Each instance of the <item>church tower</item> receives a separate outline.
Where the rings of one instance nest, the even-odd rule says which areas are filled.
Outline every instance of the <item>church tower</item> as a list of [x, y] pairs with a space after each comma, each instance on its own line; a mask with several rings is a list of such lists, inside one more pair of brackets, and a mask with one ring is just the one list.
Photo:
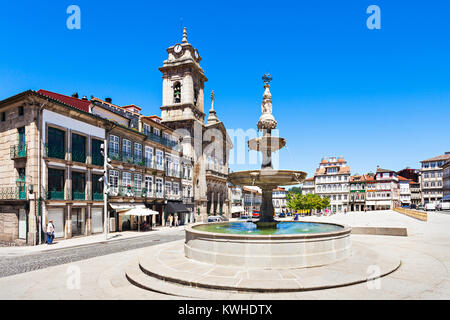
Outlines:
[[183, 31], [182, 42], [167, 48], [168, 58], [159, 69], [163, 74], [163, 100], [161, 110], [162, 112], [161, 117], [164, 123], [191, 120], [195, 120], [204, 123], [205, 116], [204, 109], [204, 83], [208, 80], [204, 74], [204, 72], [200, 65], [201, 58], [197, 50], [188, 41], [186, 27]]

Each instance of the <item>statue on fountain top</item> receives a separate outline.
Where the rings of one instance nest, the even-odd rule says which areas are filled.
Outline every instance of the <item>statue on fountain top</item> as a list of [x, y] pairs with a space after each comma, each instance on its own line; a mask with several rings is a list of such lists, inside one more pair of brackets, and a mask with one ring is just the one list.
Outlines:
[[272, 114], [272, 103], [270, 89], [270, 83], [272, 80], [270, 73], [266, 73], [262, 78], [264, 82], [264, 86], [265, 90], [263, 96], [263, 101], [261, 106], [262, 114], [258, 122], [257, 126], [259, 130], [271, 130], [276, 128], [278, 122], [274, 118]]

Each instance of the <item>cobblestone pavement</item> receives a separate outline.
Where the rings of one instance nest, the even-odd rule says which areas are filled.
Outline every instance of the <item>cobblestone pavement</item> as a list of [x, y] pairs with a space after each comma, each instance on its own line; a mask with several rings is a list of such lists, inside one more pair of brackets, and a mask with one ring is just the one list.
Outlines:
[[184, 230], [179, 229], [170, 232], [156, 233], [146, 236], [136, 238], [124, 239], [113, 241], [96, 243], [74, 247], [64, 248], [42, 252], [10, 257], [0, 257], [0, 278], [59, 265], [111, 254], [121, 252], [142, 248], [154, 245], [184, 239]]

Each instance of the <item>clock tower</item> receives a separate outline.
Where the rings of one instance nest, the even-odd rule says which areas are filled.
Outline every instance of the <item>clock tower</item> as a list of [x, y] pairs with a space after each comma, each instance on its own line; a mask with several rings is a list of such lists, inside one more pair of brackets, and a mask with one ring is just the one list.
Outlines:
[[159, 68], [163, 75], [163, 100], [161, 110], [161, 117], [164, 123], [168, 125], [171, 122], [185, 121], [188, 120], [198, 121], [203, 124], [205, 119], [204, 106], [204, 83], [208, 80], [204, 74], [204, 72], [200, 65], [201, 58], [198, 52], [187, 40], [187, 31], [184, 27], [182, 42], [174, 45], [167, 49], [168, 55], [168, 59], [164, 61], [163, 66]]

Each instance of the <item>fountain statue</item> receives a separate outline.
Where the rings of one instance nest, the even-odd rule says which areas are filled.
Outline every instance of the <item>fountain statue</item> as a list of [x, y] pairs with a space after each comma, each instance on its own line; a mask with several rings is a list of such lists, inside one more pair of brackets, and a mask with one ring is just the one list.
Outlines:
[[263, 102], [261, 106], [262, 114], [257, 125], [258, 129], [264, 136], [252, 139], [248, 143], [249, 148], [262, 153], [262, 161], [261, 170], [254, 170], [229, 173], [229, 181], [236, 185], [256, 185], [262, 189], [262, 203], [260, 211], [260, 218], [256, 225], [260, 228], [276, 226], [277, 222], [274, 218], [274, 210], [272, 200], [272, 190], [281, 185], [293, 185], [302, 183], [306, 177], [306, 173], [301, 171], [279, 170], [274, 170], [272, 163], [272, 153], [282, 149], [286, 144], [286, 139], [272, 136], [272, 130], [276, 129], [277, 123], [272, 113], [272, 102], [270, 90], [271, 75], [267, 73], [263, 76], [264, 86]]

